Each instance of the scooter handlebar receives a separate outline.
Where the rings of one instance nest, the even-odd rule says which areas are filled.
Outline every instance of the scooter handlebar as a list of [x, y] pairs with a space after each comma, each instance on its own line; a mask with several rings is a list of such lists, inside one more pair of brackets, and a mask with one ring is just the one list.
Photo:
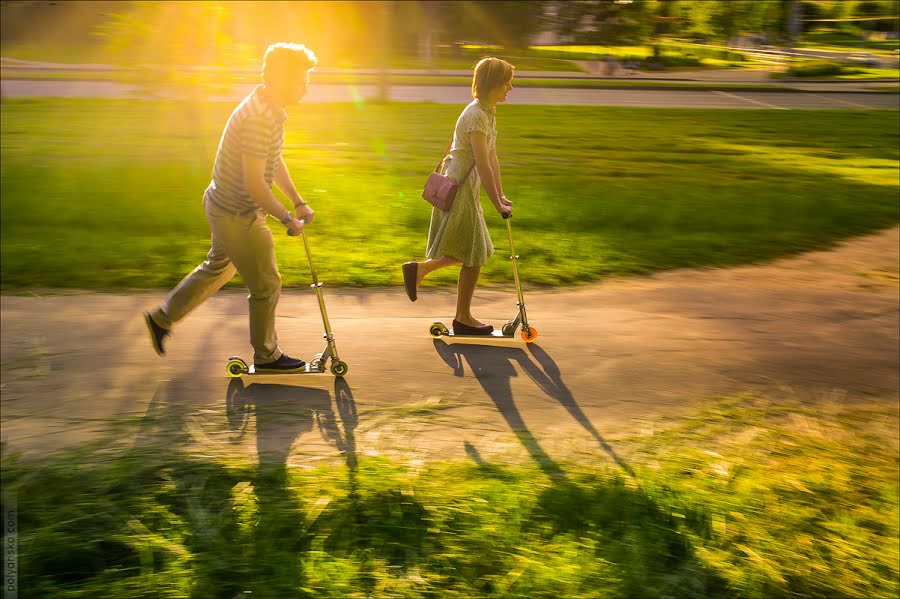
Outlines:
[[502, 218], [505, 220], [511, 218], [511, 213], [501, 213]]
[[[298, 236], [298, 234], [294, 233], [289, 227], [287, 230], [287, 234], [290, 236]], [[300, 221], [305, 225], [306, 223], [305, 218], [301, 218]]]

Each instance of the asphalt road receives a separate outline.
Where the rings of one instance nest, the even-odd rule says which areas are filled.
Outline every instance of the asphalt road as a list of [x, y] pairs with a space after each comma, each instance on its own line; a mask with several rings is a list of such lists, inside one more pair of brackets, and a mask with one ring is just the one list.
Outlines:
[[[632, 88], [625, 89], [517, 88], [509, 95], [508, 104], [660, 107], [667, 108], [759, 109], [795, 110], [800, 109], [900, 109], [900, 94], [877, 94], [819, 91], [775, 92], [691, 90], [668, 90]], [[134, 85], [107, 81], [85, 81], [2, 79], [2, 93], [4, 97], [98, 97], [115, 98], [142, 97], [141, 93]], [[464, 104], [471, 100], [471, 90], [464, 86], [398, 86], [390, 88], [390, 100], [404, 102], [426, 102]], [[304, 102], [357, 102], [375, 98], [377, 90], [374, 85], [317, 84], [311, 87]], [[211, 99], [238, 101], [252, 89], [254, 85], [238, 85], [231, 92]]]

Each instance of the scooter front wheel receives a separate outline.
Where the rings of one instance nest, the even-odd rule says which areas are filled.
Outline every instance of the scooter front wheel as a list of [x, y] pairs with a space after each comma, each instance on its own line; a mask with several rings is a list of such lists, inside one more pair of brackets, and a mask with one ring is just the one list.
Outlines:
[[342, 377], [346, 375], [349, 370], [348, 365], [342, 361], [338, 360], [332, 362], [330, 369], [332, 374], [337, 377]]
[[227, 364], [226, 368], [229, 375], [234, 378], [240, 378], [244, 374], [249, 371], [248, 365], [241, 358], [232, 358]]
[[527, 327], [522, 330], [521, 335], [521, 339], [527, 343], [533, 343], [537, 338], [538, 334], [536, 329], [532, 327]]

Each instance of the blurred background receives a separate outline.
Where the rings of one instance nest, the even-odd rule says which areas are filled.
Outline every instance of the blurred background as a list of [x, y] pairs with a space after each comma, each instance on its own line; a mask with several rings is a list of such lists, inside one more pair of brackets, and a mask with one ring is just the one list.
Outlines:
[[299, 39], [317, 51], [323, 67], [468, 68], [487, 51], [516, 58], [519, 70], [581, 71], [608, 55], [638, 68], [752, 66], [748, 63], [777, 64], [786, 60], [831, 62], [842, 68], [897, 68], [897, 2], [893, 0], [582, 0], [569, 2], [536, 1], [306, 2], [83, 2], [3, 1], [3, 57], [10, 58], [136, 66], [218, 66], [231, 70], [256, 69], [263, 49], [274, 39]]

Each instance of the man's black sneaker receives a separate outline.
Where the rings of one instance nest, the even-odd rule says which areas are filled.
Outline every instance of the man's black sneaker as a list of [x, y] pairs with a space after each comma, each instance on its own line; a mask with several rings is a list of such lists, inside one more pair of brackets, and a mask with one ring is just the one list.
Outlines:
[[280, 358], [276, 361], [264, 364], [254, 364], [254, 370], [258, 373], [266, 372], [277, 373], [292, 373], [304, 371], [306, 365], [304, 361], [297, 359], [291, 358], [283, 353]]
[[153, 346], [158, 355], [165, 356], [164, 341], [166, 337], [170, 334], [170, 331], [160, 326], [153, 321], [149, 313], [144, 313], [145, 320], [150, 333]]

